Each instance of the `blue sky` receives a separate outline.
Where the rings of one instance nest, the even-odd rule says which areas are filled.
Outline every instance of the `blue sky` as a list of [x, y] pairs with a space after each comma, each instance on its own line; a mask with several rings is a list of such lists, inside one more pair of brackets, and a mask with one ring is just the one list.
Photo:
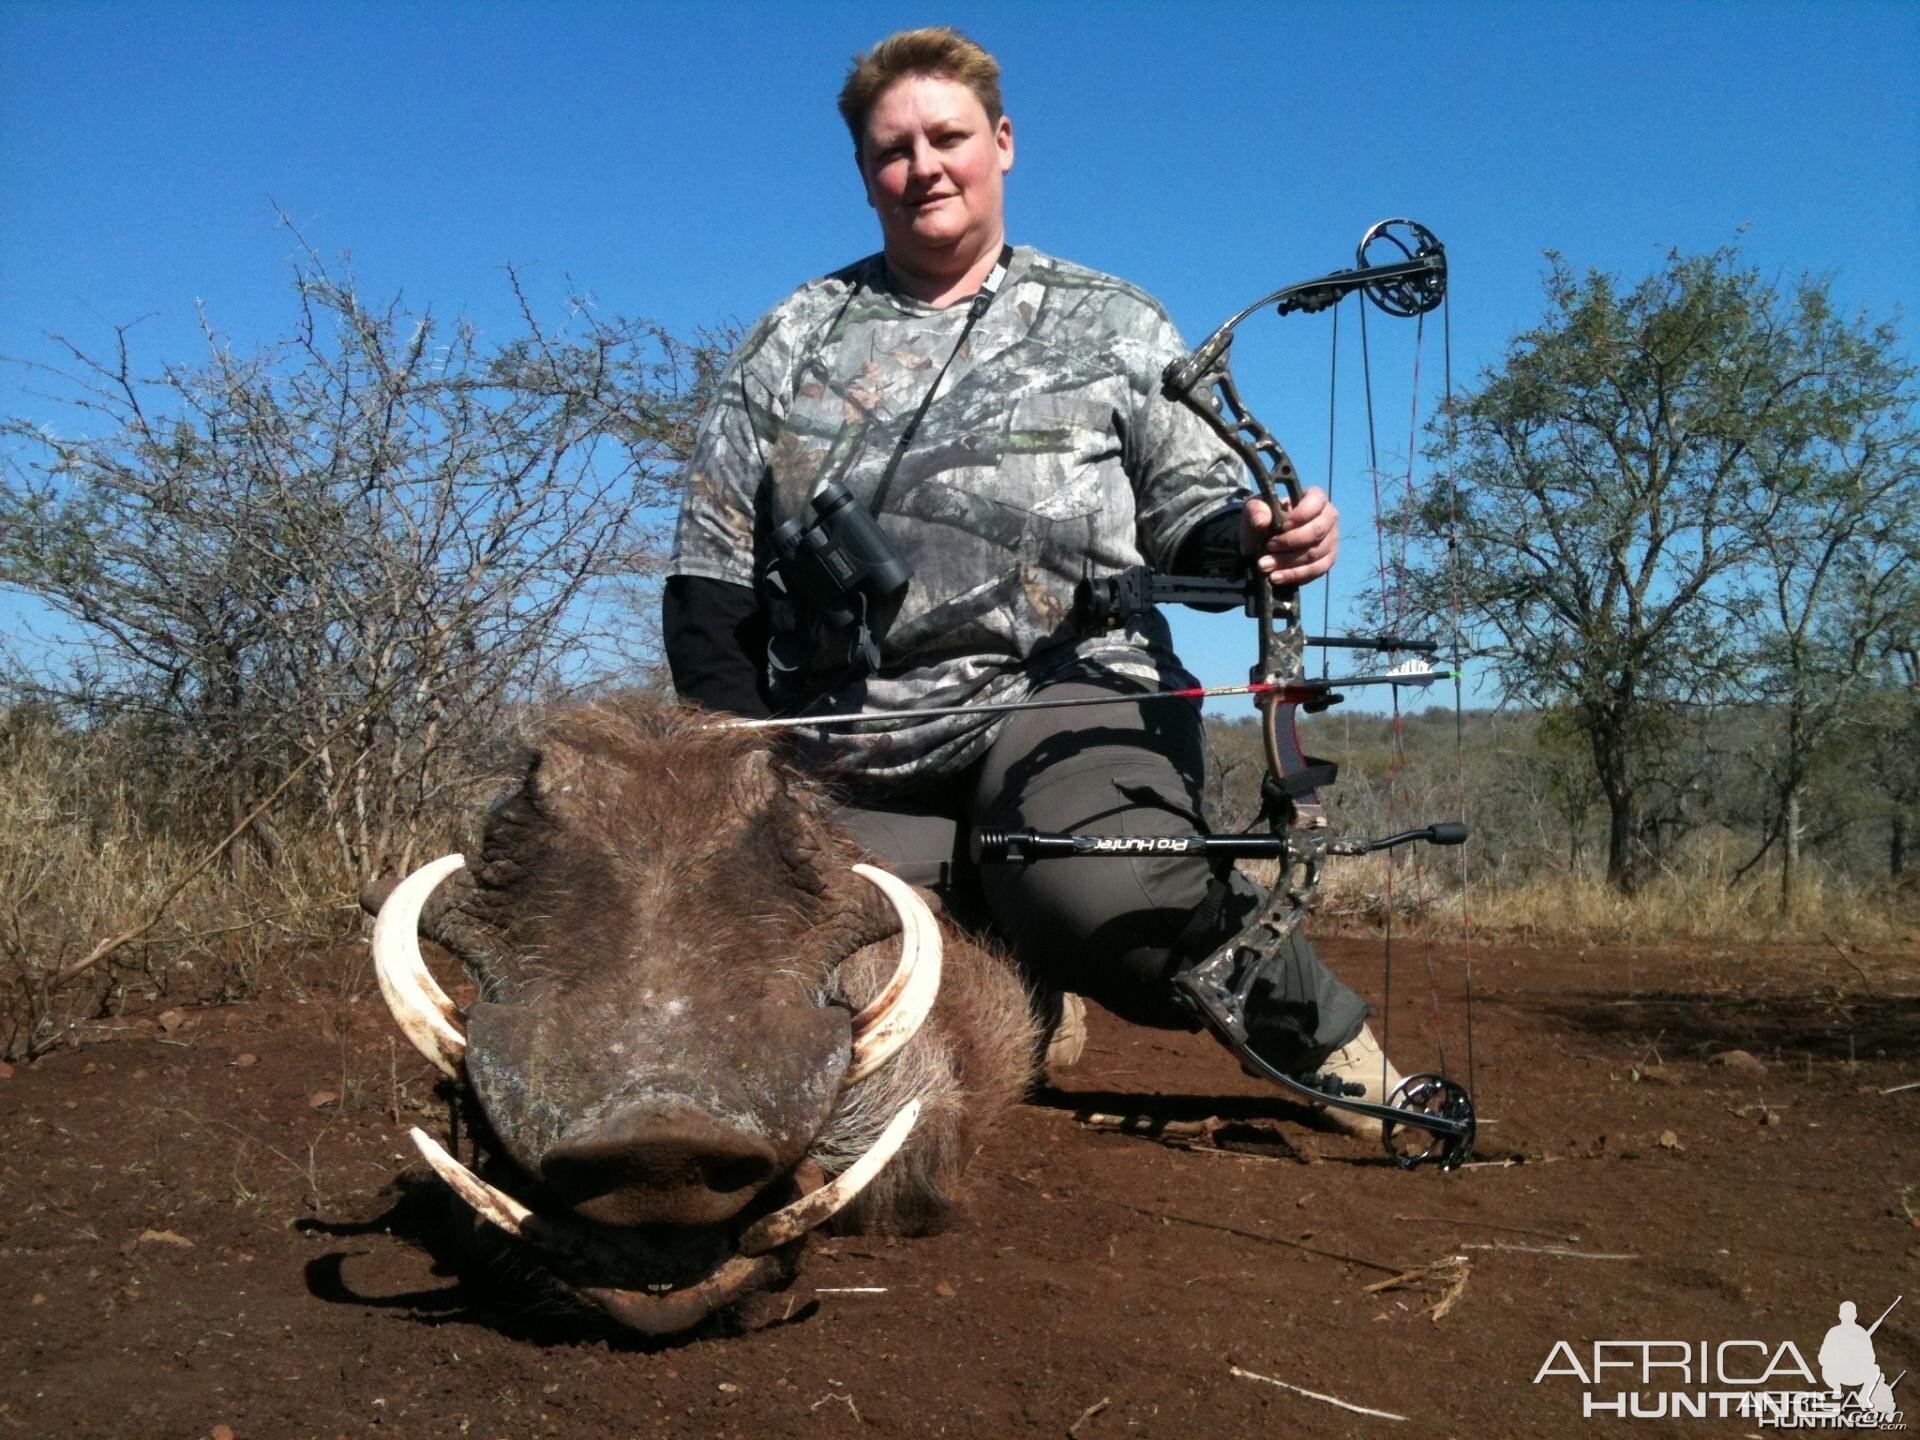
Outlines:
[[[938, 9], [873, 5], [111, 4], [0, 0], [0, 355], [51, 361], [50, 331], [96, 347], [137, 316], [136, 355], [152, 364], [197, 356], [196, 302], [242, 347], [290, 324], [289, 238], [275, 227], [277, 203], [323, 253], [351, 252], [363, 291], [510, 329], [503, 263], [523, 266], [535, 302], [557, 317], [576, 288], [606, 309], [683, 327], [754, 317], [799, 282], [877, 247], [833, 99], [851, 54], [896, 27], [952, 22], [997, 53], [1018, 149], [1009, 195], [1011, 238], [1127, 277], [1159, 296], [1192, 341], [1258, 294], [1341, 265], [1374, 219], [1409, 214], [1438, 232], [1450, 252], [1455, 377], [1465, 383], [1541, 310], [1542, 251], [1635, 277], [1657, 267], [1670, 247], [1699, 251], [1734, 241], [1767, 273], [1828, 272], [1843, 303], [1879, 316], [1915, 312], [1920, 156], [1920, 4], [949, 5]], [[1237, 349], [1242, 388], [1312, 481], [1327, 474], [1326, 321], [1252, 321]], [[1343, 385], [1335, 487], [1350, 545], [1333, 593], [1336, 626], [1374, 548], [1357, 387]], [[1405, 456], [1412, 327], [1373, 324], [1382, 453]], [[1178, 618], [1186, 658], [1213, 684], [1242, 680], [1251, 646], [1237, 619]], [[0, 407], [51, 419], [37, 382], [16, 366], [0, 369]], [[1439, 335], [1430, 329], [1422, 355], [1423, 412], [1438, 398]]]

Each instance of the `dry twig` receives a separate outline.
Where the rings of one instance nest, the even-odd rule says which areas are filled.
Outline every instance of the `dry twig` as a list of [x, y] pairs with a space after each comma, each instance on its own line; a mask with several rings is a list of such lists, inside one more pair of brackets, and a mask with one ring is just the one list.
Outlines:
[[836, 1401], [846, 1403], [856, 1423], [865, 1423], [853, 1400], [850, 1395], [833, 1392], [829, 1392], [811, 1405], [809, 1410], [816, 1411], [822, 1406], [830, 1401]]
[[1147, 1116], [1131, 1116], [1093, 1112], [1077, 1118], [1084, 1127], [1176, 1142], [1201, 1143], [1211, 1144], [1216, 1133], [1226, 1122], [1214, 1115], [1198, 1120], [1181, 1121], [1177, 1120], [1160, 1121]]
[[1555, 1163], [1566, 1157], [1556, 1156], [1513, 1156], [1503, 1160], [1479, 1161], [1470, 1161], [1457, 1168], [1462, 1171], [1499, 1168], [1504, 1169], [1525, 1165], [1541, 1165]]
[[1464, 1295], [1471, 1269], [1469, 1257], [1461, 1256], [1452, 1281], [1446, 1294], [1429, 1312], [1429, 1319], [1435, 1323], [1445, 1318]]
[[1405, 1214], [1398, 1214], [1393, 1217], [1396, 1221], [1409, 1222], [1450, 1224], [1499, 1230], [1568, 1242], [1577, 1242], [1580, 1237], [1576, 1234], [1566, 1234], [1500, 1223], [1468, 1217], [1448, 1217]]
[[1860, 978], [1868, 994], [1877, 996], [1878, 992], [1867, 973], [1827, 932], [1822, 931], [1821, 936], [1846, 965], [1852, 968]]
[[1220, 1156], [1251, 1161], [1301, 1163], [1302, 1158], [1284, 1138], [1276, 1134], [1269, 1137], [1264, 1134], [1247, 1136], [1247, 1143], [1271, 1145], [1287, 1152], [1283, 1154], [1266, 1154], [1239, 1148], [1234, 1143], [1223, 1143], [1221, 1134], [1235, 1129], [1235, 1123], [1216, 1115], [1194, 1120], [1159, 1120], [1149, 1116], [1090, 1112], [1075, 1117], [1076, 1122], [1085, 1128], [1146, 1139], [1189, 1154]]
[[1111, 1402], [1110, 1397], [1104, 1397], [1086, 1408], [1067, 1430], [1068, 1440], [1073, 1440], [1086, 1422], [1107, 1408]]
[[1502, 1242], [1476, 1244], [1471, 1242], [1462, 1246], [1467, 1249], [1548, 1255], [1554, 1257], [1606, 1261], [1633, 1261], [1642, 1258], [1639, 1254], [1623, 1253], [1585, 1252], [1558, 1247], [1539, 1247], [1507, 1244]]
[[1236, 1376], [1264, 1382], [1314, 1400], [1332, 1405], [1352, 1413], [1403, 1422], [1409, 1417], [1356, 1405], [1332, 1396], [1298, 1387], [1287, 1382], [1233, 1365], [1229, 1370]]
[[1215, 1230], [1260, 1242], [1295, 1249], [1318, 1256], [1389, 1273], [1397, 1273], [1404, 1268], [1309, 1245], [1305, 1243], [1265, 1234], [1224, 1223], [1181, 1215], [1174, 1212], [1153, 1210], [1105, 1197], [1093, 1197], [1149, 1219], [1176, 1222]]
[[1453, 1309], [1464, 1293], [1470, 1272], [1470, 1259], [1463, 1254], [1443, 1257], [1428, 1264], [1365, 1287], [1367, 1293], [1373, 1294], [1426, 1280], [1444, 1280], [1447, 1284], [1446, 1293], [1429, 1311], [1429, 1318], [1437, 1322]]

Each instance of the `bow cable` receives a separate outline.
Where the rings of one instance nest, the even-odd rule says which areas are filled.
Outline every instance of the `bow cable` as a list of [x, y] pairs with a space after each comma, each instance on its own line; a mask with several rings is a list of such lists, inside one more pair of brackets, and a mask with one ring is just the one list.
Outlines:
[[[1456, 417], [1452, 384], [1450, 305], [1442, 308], [1443, 412], [1446, 418], [1444, 436], [1449, 524], [1447, 546], [1447, 565], [1449, 578], [1455, 724], [1456, 794], [1463, 816], [1467, 802], [1464, 745], [1463, 667], [1465, 655], [1462, 633], [1463, 600], [1462, 571], [1463, 559], [1459, 543], [1460, 519], [1455, 465]], [[1473, 966], [1475, 950], [1470, 905], [1470, 873], [1467, 847], [1461, 846], [1458, 864], [1466, 1031], [1466, 1060], [1469, 1091], [1475, 1088], [1473, 1012], [1474, 1008]]]

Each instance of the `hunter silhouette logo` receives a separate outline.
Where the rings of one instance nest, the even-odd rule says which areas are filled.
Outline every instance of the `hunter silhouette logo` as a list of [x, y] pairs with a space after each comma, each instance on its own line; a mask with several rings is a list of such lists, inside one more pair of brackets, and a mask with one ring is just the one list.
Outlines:
[[1586, 1353], [1564, 1340], [1556, 1342], [1534, 1378], [1535, 1385], [1563, 1376], [1580, 1382], [1582, 1415], [1631, 1419], [1746, 1419], [1765, 1429], [1907, 1430], [1895, 1391], [1907, 1372], [1886, 1378], [1873, 1337], [1904, 1297], [1896, 1297], [1870, 1326], [1860, 1326], [1854, 1301], [1843, 1301], [1817, 1352], [1818, 1375], [1793, 1340], [1594, 1340]]
[[1852, 1300], [1842, 1302], [1838, 1311], [1839, 1322], [1829, 1329], [1818, 1354], [1822, 1378], [1836, 1395], [1850, 1395], [1859, 1409], [1867, 1414], [1888, 1415], [1897, 1413], [1892, 1391], [1906, 1372], [1887, 1383], [1876, 1359], [1872, 1335], [1903, 1297], [1897, 1297], [1873, 1324], [1863, 1329], [1856, 1322], [1857, 1308]]

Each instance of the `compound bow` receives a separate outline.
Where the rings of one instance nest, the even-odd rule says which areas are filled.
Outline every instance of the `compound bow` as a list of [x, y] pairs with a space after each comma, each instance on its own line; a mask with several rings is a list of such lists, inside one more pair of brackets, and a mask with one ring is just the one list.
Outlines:
[[[1244, 597], [1261, 630], [1249, 688], [1260, 711], [1268, 774], [1262, 788], [1266, 834], [1151, 837], [982, 832], [975, 840], [980, 858], [1017, 860], [1122, 854], [1258, 856], [1278, 861], [1278, 878], [1249, 923], [1226, 943], [1175, 976], [1174, 983], [1206, 1025], [1248, 1068], [1308, 1100], [1379, 1119], [1388, 1151], [1406, 1169], [1431, 1161], [1448, 1170], [1469, 1158], [1475, 1135], [1474, 1103], [1465, 1087], [1441, 1074], [1413, 1074], [1379, 1104], [1356, 1098], [1365, 1088], [1329, 1075], [1290, 1076], [1274, 1066], [1249, 1044], [1246, 1006], [1256, 983], [1314, 906], [1323, 861], [1330, 855], [1360, 855], [1415, 841], [1456, 846], [1467, 838], [1464, 824], [1452, 820], [1378, 839], [1334, 837], [1317, 790], [1334, 779], [1335, 766], [1303, 756], [1293, 722], [1296, 705], [1315, 711], [1337, 702], [1343, 689], [1372, 685], [1427, 685], [1454, 674], [1419, 661], [1381, 673], [1311, 680], [1304, 667], [1306, 646], [1434, 654], [1437, 645], [1396, 636], [1309, 636], [1304, 631], [1298, 587], [1274, 587], [1258, 574], [1246, 581], [1153, 576], [1138, 570], [1082, 586], [1082, 609], [1112, 624], [1149, 604]], [[1303, 496], [1292, 458], [1243, 401], [1228, 362], [1234, 334], [1241, 322], [1271, 304], [1279, 315], [1324, 310], [1355, 291], [1386, 313], [1403, 318], [1424, 315], [1444, 301], [1447, 275], [1444, 247], [1428, 229], [1410, 220], [1392, 219], [1369, 228], [1358, 247], [1357, 265], [1275, 291], [1233, 315], [1190, 355], [1165, 367], [1163, 391], [1199, 414], [1244, 462], [1274, 517]], [[1382, 249], [1398, 257], [1375, 263]]]

